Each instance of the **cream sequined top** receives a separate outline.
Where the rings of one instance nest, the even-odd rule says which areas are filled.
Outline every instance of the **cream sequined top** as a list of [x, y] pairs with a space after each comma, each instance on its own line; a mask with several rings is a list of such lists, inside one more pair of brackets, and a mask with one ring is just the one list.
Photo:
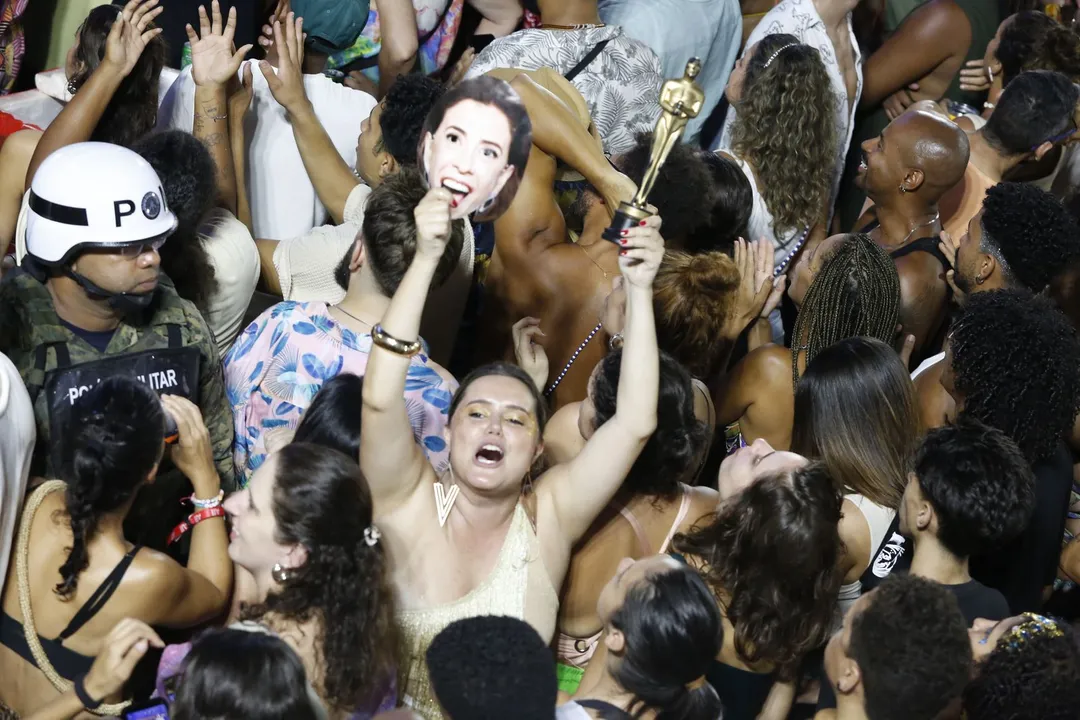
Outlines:
[[430, 720], [440, 720], [443, 716], [431, 687], [425, 659], [427, 649], [436, 636], [448, 625], [460, 619], [485, 615], [508, 616], [528, 621], [548, 643], [553, 635], [559, 606], [558, 596], [542, 560], [538, 539], [521, 503], [516, 507], [511, 526], [494, 567], [485, 581], [459, 600], [433, 608], [398, 611], [397, 616], [402, 638], [401, 666], [399, 682], [403, 703]]

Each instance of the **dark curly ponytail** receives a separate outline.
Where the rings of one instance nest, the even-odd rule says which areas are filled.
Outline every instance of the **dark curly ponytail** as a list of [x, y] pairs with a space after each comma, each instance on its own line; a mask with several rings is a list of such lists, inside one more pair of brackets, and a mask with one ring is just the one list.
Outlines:
[[163, 452], [164, 417], [159, 398], [146, 385], [126, 377], [114, 377], [102, 381], [75, 401], [69, 426], [60, 434], [66, 441], [57, 443], [59, 476], [67, 484], [65, 502], [73, 539], [68, 558], [60, 568], [61, 580], [54, 590], [62, 598], [70, 598], [75, 592], [79, 575], [89, 564], [87, 545], [94, 535], [101, 517], [124, 506], [153, 471]]
[[256, 619], [268, 613], [300, 624], [317, 617], [321, 627], [315, 644], [324, 673], [320, 695], [333, 710], [350, 713], [380, 700], [396, 670], [396, 637], [393, 600], [388, 579], [388, 563], [382, 543], [374, 536], [372, 497], [356, 461], [335, 450], [302, 442], [291, 443], [273, 456], [276, 467], [272, 505], [278, 543], [284, 545], [299, 544], [307, 550], [307, 563], [292, 572], [279, 591], [271, 592], [262, 604], [245, 610], [245, 619]]

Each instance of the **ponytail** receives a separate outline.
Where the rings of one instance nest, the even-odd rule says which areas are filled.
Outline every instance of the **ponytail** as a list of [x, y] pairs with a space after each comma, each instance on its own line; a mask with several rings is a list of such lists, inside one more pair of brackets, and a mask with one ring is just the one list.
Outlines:
[[622, 606], [610, 618], [610, 625], [620, 630], [626, 638], [624, 651], [611, 674], [622, 689], [634, 696], [631, 714], [648, 707], [657, 711], [657, 720], [714, 720], [721, 715], [721, 704], [715, 689], [702, 677], [719, 652], [722, 644], [722, 624], [716, 601], [700, 576], [691, 568], [680, 565], [667, 571], [652, 574], [628, 590]]
[[101, 516], [116, 511], [128, 503], [156, 466], [162, 454], [164, 430], [164, 415], [156, 394], [143, 384], [124, 376], [104, 380], [75, 401], [69, 425], [59, 432], [66, 440], [58, 446], [57, 465], [60, 477], [67, 485], [65, 496], [66, 511], [73, 538], [67, 559], [60, 567], [61, 582], [53, 589], [62, 599], [68, 599], [75, 593], [79, 576], [89, 565], [88, 545], [96, 533]]

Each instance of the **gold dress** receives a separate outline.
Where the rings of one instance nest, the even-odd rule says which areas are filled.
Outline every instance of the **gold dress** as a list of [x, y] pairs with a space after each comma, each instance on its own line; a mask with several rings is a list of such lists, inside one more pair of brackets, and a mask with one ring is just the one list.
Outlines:
[[541, 557], [538, 539], [523, 506], [520, 502], [516, 507], [512, 523], [494, 567], [486, 580], [459, 600], [432, 608], [398, 611], [397, 617], [402, 639], [401, 666], [399, 684], [403, 704], [431, 720], [440, 720], [444, 717], [432, 690], [425, 660], [426, 650], [437, 635], [450, 624], [461, 619], [485, 615], [510, 616], [530, 622], [548, 643], [553, 635], [558, 609], [558, 597]]

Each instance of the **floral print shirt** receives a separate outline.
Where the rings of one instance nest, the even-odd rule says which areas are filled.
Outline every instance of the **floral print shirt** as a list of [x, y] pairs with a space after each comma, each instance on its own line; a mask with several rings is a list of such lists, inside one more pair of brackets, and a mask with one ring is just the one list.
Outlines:
[[[358, 334], [340, 325], [329, 315], [327, 304], [319, 302], [300, 303], [286, 301], [271, 307], [250, 324], [236, 341], [224, 360], [226, 393], [232, 409], [235, 434], [234, 459], [239, 484], [245, 487], [253, 473], [276, 446], [275, 437], [290, 437], [313, 398], [325, 382], [342, 372], [364, 375], [372, 343], [371, 334]], [[443, 470], [449, 461], [443, 430], [448, 421], [448, 407], [458, 383], [427, 356], [426, 349], [412, 358], [405, 385], [405, 401], [415, 437], [438, 472]]]
[[625, 35], [619, 27], [600, 26], [573, 30], [527, 29], [493, 41], [476, 57], [466, 77], [475, 78], [497, 68], [513, 68], [532, 70], [547, 67], [564, 76], [580, 63], [600, 41], [608, 41], [603, 50], [571, 81], [586, 101], [593, 122], [600, 135], [605, 153], [610, 156], [627, 152], [636, 146], [636, 133], [653, 131], [660, 114], [659, 95], [663, 80], [661, 65], [656, 53], [646, 45]]

